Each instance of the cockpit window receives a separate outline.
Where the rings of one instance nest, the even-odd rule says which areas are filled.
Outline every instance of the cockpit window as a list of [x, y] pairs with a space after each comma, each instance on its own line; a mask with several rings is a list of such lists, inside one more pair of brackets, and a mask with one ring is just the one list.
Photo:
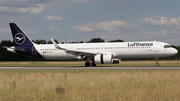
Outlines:
[[168, 45], [164, 45], [164, 48], [170, 48], [172, 46]]

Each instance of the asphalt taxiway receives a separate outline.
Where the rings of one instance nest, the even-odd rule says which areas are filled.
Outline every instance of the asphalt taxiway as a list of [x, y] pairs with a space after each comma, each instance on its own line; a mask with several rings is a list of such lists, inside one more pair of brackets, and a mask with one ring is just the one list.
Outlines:
[[110, 67], [106, 66], [108, 67], [104, 66], [106, 67], [98, 67], [100, 66], [94, 67], [85, 67], [81, 66], [83, 67], [75, 66], [61, 66], [55, 67], [57, 66], [50, 67], [52, 66], [44, 67], [16, 67], [10, 66], [12, 67], [0, 67], [0, 70], [180, 70], [180, 67], [178, 66], [168, 66], [160, 67], [162, 66], [157, 67], [147, 66], [146, 67], [142, 66], [143, 67], [138, 66], [132, 67], [133, 66], [114, 67], [115, 66]]

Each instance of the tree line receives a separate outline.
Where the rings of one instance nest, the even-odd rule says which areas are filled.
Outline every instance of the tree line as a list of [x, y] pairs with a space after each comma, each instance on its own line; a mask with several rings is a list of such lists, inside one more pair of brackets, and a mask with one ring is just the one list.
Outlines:
[[[48, 60], [47, 60], [39, 58], [30, 57], [22, 55], [16, 54], [9, 52], [4, 48], [2, 47], [4, 46], [11, 47], [9, 46], [14, 46], [14, 42], [9, 40], [2, 40], [0, 43], [0, 61], [50, 61]], [[180, 46], [171, 46], [177, 49], [178, 50], [178, 54], [177, 54], [174, 56], [165, 58], [161, 58], [161, 59], [166, 60], [174, 60], [178, 59], [179, 61], [180, 57], [180, 53], [179, 55], [180, 50]], [[51, 40], [47, 41], [42, 39], [41, 40], [37, 39], [38, 40], [32, 40], [34, 43], [39, 44], [52, 44]], [[89, 41], [85, 41], [87, 43], [93, 43], [106, 42], [103, 39], [99, 38], [93, 38]], [[60, 44], [69, 43], [84, 43], [84, 41], [76, 41], [78, 42], [71, 41], [73, 42], [63, 42]], [[123, 40], [118, 39], [116, 40], [112, 40], [107, 42], [124, 42]], [[125, 59], [128, 60], [134, 60], [132, 59]], [[54, 40], [57, 42], [58, 44], [58, 40]], [[147, 59], [142, 59], [145, 60]], [[142, 60], [141, 58], [140, 60]]]

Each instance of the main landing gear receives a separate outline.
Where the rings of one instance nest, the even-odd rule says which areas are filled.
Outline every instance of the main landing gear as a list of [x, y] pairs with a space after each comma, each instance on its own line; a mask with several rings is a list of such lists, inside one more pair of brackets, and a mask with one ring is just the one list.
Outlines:
[[156, 65], [157, 67], [161, 64], [158, 63], [158, 58], [156, 56]]
[[88, 68], [91, 64], [93, 67], [97, 66], [96, 65], [94, 61], [91, 63], [88, 61], [85, 63], [86, 68], [87, 66]]

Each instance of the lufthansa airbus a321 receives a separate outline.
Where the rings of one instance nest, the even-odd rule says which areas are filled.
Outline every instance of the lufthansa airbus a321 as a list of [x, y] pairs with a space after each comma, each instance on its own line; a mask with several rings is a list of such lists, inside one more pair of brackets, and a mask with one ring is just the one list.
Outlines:
[[3, 46], [9, 51], [17, 54], [21, 54], [36, 57], [52, 60], [67, 60], [82, 59], [87, 61], [86, 63], [85, 61], [85, 66], [96, 66], [96, 64], [107, 64], [120, 63], [121, 59], [128, 58], [155, 58], [156, 60], [156, 66], [159, 66], [158, 59], [159, 58], [163, 57], [167, 57], [175, 55], [178, 51], [174, 48], [172, 47], [168, 44], [163, 42], [155, 41], [132, 42], [118, 42], [112, 43], [114, 42], [108, 43], [88, 43], [68, 44], [57, 44], [51, 37], [51, 40], [53, 44], [36, 44], [32, 42], [32, 41], [18, 25], [19, 24], [13, 23], [9, 23], [15, 45], [16, 46], [9, 47]]

